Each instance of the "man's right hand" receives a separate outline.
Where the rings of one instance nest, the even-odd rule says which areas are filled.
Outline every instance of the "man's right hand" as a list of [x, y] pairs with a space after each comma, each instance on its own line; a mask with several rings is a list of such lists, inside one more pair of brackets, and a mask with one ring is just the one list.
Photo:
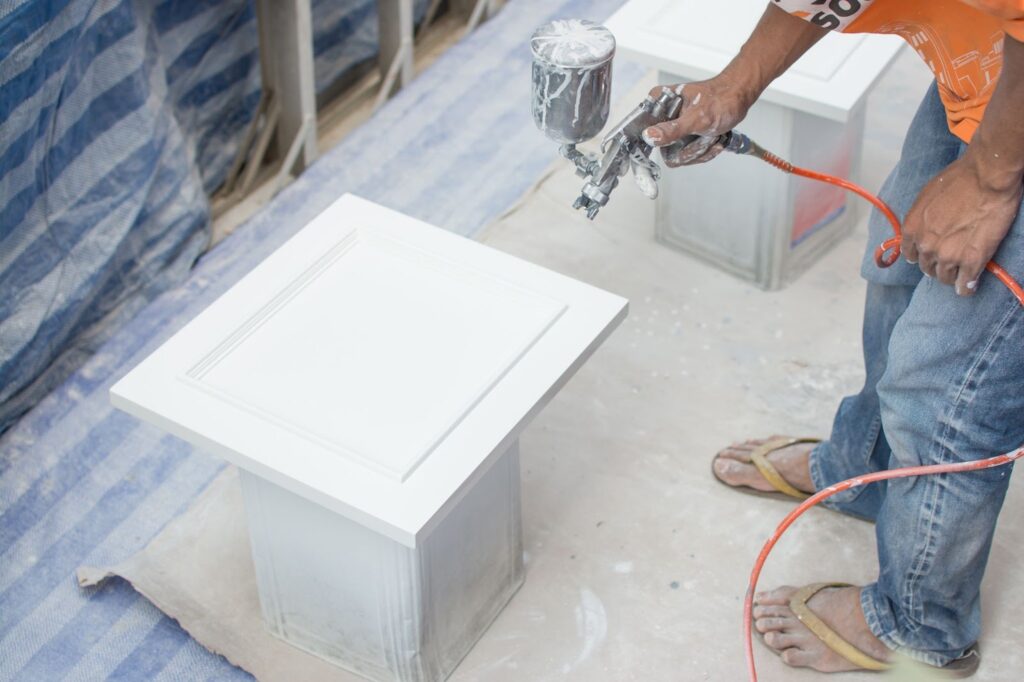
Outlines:
[[[702, 163], [712, 159], [723, 150], [716, 142], [718, 137], [741, 122], [749, 109], [773, 79], [780, 75], [829, 31], [790, 14], [770, 3], [755, 29], [738, 54], [719, 75], [711, 79], [672, 87], [685, 100], [677, 119], [649, 127], [644, 134], [650, 144], [663, 149], [661, 155], [669, 167]], [[699, 135], [697, 139], [681, 149], [674, 147], [667, 153], [663, 148], [691, 135]], [[656, 97], [661, 93], [660, 85], [651, 92]]]
[[[732, 82], [726, 73], [709, 80], [669, 86], [674, 91], [683, 97], [684, 103], [677, 118], [648, 128], [644, 132], [644, 138], [651, 144], [662, 149], [662, 157], [667, 167], [674, 167], [704, 163], [716, 157], [722, 150], [722, 145], [717, 143], [718, 138], [741, 122], [756, 99], [757, 95]], [[665, 147], [693, 135], [701, 136], [680, 149], [674, 147], [671, 153], [666, 153]], [[652, 97], [658, 97], [663, 86], [656, 86], [651, 92]]]

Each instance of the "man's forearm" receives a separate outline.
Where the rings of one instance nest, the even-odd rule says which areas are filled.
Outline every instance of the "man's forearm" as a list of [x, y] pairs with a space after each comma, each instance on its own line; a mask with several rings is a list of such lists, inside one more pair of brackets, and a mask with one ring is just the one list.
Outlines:
[[1020, 183], [1024, 172], [1024, 96], [1024, 43], [1007, 36], [1004, 45], [1002, 70], [994, 93], [986, 109], [984, 117], [969, 146], [970, 155], [975, 164], [982, 179], [994, 189], [1006, 189]]
[[774, 5], [769, 5], [752, 33], [737, 55], [721, 74], [742, 89], [751, 103], [759, 97], [772, 81], [783, 73], [829, 31], [792, 15]]

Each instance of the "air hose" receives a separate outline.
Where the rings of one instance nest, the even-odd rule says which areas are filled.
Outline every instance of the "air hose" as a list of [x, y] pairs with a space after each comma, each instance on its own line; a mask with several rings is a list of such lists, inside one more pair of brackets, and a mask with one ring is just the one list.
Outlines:
[[[770, 553], [784, 532], [805, 512], [831, 496], [849, 489], [884, 480], [929, 475], [970, 472], [1002, 466], [1024, 457], [1024, 445], [1016, 451], [976, 461], [901, 468], [878, 472], [848, 479], [825, 488], [802, 502], [785, 517], [761, 549], [750, 576], [743, 609], [745, 654], [750, 682], [758, 682], [753, 649], [753, 602], [760, 574]], [[837, 177], [798, 167], [765, 150], [744, 135], [733, 131], [725, 138], [725, 148], [736, 153], [754, 156], [787, 173], [834, 185], [855, 193], [872, 203], [891, 223], [894, 235], [878, 246], [875, 252], [875, 262], [880, 267], [889, 267], [899, 259], [902, 233], [900, 220], [886, 203], [863, 187]], [[1024, 288], [993, 260], [985, 268], [1007, 287], [1020, 303], [1024, 307]]]

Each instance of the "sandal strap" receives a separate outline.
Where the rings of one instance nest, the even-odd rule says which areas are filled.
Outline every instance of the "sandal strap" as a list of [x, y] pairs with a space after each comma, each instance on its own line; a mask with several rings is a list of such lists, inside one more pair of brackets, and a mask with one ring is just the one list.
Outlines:
[[865, 670], [878, 671], [884, 671], [889, 669], [890, 665], [876, 659], [865, 653], [845, 640], [808, 608], [807, 602], [820, 591], [827, 588], [852, 587], [846, 583], [815, 583], [802, 588], [791, 597], [789, 604], [790, 609], [804, 625], [830, 649], [851, 663]]
[[787, 481], [782, 476], [767, 458], [768, 454], [794, 444], [803, 443], [819, 443], [821, 439], [790, 437], [780, 437], [768, 441], [757, 447], [750, 455], [750, 461], [758, 470], [761, 475], [779, 492], [799, 500], [805, 500], [811, 496], [795, 488]]

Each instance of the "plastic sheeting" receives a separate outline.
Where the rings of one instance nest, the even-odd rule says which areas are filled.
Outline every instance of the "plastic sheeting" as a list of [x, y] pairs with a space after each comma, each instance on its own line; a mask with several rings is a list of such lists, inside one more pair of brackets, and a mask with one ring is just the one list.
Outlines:
[[[261, 97], [256, 19], [251, 0], [49, 0], [0, 3], [0, 383], [0, 432], [57, 385], [103, 343], [118, 325], [163, 291], [182, 280], [210, 237], [207, 196], [221, 183], [236, 154], [239, 141]], [[378, 31], [376, 0], [319, 0], [313, 3], [316, 84], [323, 90], [358, 63], [376, 56]], [[417, 0], [418, 16], [425, 12], [426, 0]]]
[[[529, 36], [538, 25], [556, 17], [606, 18], [622, 0], [512, 0], [493, 18], [441, 56], [436, 63], [390, 101], [367, 123], [326, 153], [261, 212], [200, 260], [186, 281], [139, 312], [60, 386], [0, 438], [0, 679], [49, 680], [53, 679], [244, 680], [252, 678], [202, 647], [125, 582], [114, 580], [87, 592], [77, 586], [73, 572], [80, 565], [112, 565], [137, 552], [183, 511], [220, 471], [224, 464], [111, 408], [107, 394], [111, 384], [222, 293], [341, 194], [351, 192], [460, 234], [473, 234], [514, 204], [557, 156], [557, 148], [534, 128], [529, 109]], [[644, 71], [620, 58], [616, 62], [613, 96], [628, 92]]]

